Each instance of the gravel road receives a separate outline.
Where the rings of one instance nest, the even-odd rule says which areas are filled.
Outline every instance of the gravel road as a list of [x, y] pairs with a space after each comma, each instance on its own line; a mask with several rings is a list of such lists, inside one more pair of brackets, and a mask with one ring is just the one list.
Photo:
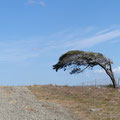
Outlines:
[[37, 100], [36, 98], [27, 87], [0, 87], [0, 120], [78, 120], [78, 119], [74, 117], [64, 108], [59, 105], [51, 103], [49, 103]]

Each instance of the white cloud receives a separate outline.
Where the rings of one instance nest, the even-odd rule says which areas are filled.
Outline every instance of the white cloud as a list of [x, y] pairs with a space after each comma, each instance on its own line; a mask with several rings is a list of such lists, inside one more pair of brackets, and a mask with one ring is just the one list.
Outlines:
[[30, 4], [37, 4], [42, 6], [46, 6], [46, 3], [42, 0], [28, 0], [27, 3]]
[[97, 69], [93, 71], [95, 72], [93, 73], [105, 73], [105, 71], [104, 70]]
[[92, 35], [94, 36], [87, 38], [82, 39], [84, 40], [80, 39], [81, 40], [77, 41], [73, 44], [71, 45], [76, 45], [78, 49], [79, 48], [82, 46], [82, 48], [84, 48], [91, 47], [100, 43], [101, 43], [112, 40], [113, 39], [120, 37], [120, 30], [118, 30], [120, 29], [111, 31], [98, 35]]
[[[63, 53], [69, 50], [76, 49], [81, 49], [91, 47], [103, 42], [103, 43], [106, 41], [113, 41], [113, 39], [116, 40], [116, 38], [120, 38], [120, 29], [116, 29], [109, 31], [105, 32], [101, 32], [101, 34], [95, 34], [100, 32], [101, 31], [95, 32], [94, 28], [90, 29], [87, 29], [91, 27], [89, 27], [85, 29], [69, 30], [65, 30], [61, 32], [55, 33], [47, 36], [39, 37], [32, 37], [25, 39], [23, 38], [17, 42], [16, 40], [10, 41], [6, 41], [0, 42], [0, 61], [25, 60], [27, 60], [33, 58], [38, 58], [43, 55], [45, 56], [49, 56], [53, 57], [54, 56], [58, 56]], [[101, 73], [102, 72], [101, 70], [99, 71], [95, 71]], [[83, 36], [88, 36], [87, 38]], [[115, 71], [117, 71], [116, 68]], [[100, 30], [103, 31], [105, 30]], [[91, 35], [92, 32], [92, 37]]]
[[[94, 32], [94, 27], [88, 31], [89, 26], [88, 28], [84, 29], [70, 30], [66, 30], [56, 33], [53, 34], [46, 37], [42, 37], [42, 39], [40, 40], [45, 41], [40, 45], [38, 46], [40, 47], [35, 47], [32, 49], [36, 51], [36, 52], [41, 50], [47, 52], [45, 51], [49, 51], [46, 53], [51, 54], [56, 54], [57, 51], [60, 51], [60, 53], [66, 52], [66, 51], [74, 49], [82, 49], [91, 47], [96, 45], [100, 43], [103, 43], [107, 41], [114, 41], [117, 39], [115, 38], [120, 38], [120, 29], [116, 29], [103, 33], [105, 32], [101, 32], [102, 33], [100, 34], [96, 34], [96, 33], [100, 33], [100, 32], [99, 30], [98, 32]], [[89, 33], [89, 37], [86, 38], [83, 36], [87, 36]], [[93, 31], [94, 33], [91, 37], [91, 34]], [[103, 31], [105, 30], [100, 30]]]
[[[116, 74], [120, 74], [120, 66], [119, 66], [115, 68], [113, 68], [113, 72]], [[101, 69], [100, 71], [100, 69], [96, 69], [95, 71], [94, 69], [94, 73], [105, 73], [105, 71]]]
[[117, 74], [120, 74], [120, 66], [118, 67], [113, 69], [113, 72]]
[[114, 40], [110, 41], [110, 44], [119, 44], [120, 42], [120, 40]]
[[0, 42], [0, 62], [8, 62], [23, 61], [27, 61], [32, 58], [37, 58], [39, 57], [39, 53], [37, 51], [37, 53], [33, 51], [32, 52], [32, 47], [36, 46], [32, 41], [32, 43], [28, 41], [13, 41], [15, 40], [12, 41]]
[[103, 34], [108, 32], [112, 29], [111, 28], [107, 28], [95, 34], [98, 35]]
[[[85, 33], [81, 31], [83, 30], [74, 31], [76, 32], [72, 31], [68, 33], [66, 31], [64, 34], [64, 32], [58, 35], [57, 34], [55, 38], [52, 39], [54, 39], [54, 43], [57, 43], [54, 45], [54, 49], [57, 48], [55, 49], [60, 48], [58, 49], [62, 48], [62, 49], [64, 48], [69, 50], [72, 49], [79, 49], [88, 48], [107, 41], [110, 41], [108, 42], [113, 41], [111, 42], [116, 41], [116, 38], [120, 38], [120, 29], [118, 29], [110, 30], [108, 27], [107, 29], [96, 32], [93, 32], [95, 33], [91, 36], [89, 35], [89, 37], [84, 37], [84, 36], [88, 36], [87, 34], [88, 34], [93, 30], [93, 28], [90, 32], [89, 30], [89, 33], [85, 34]], [[53, 47], [53, 43], [51, 46]], [[82, 36], [84, 34], [86, 35]]]

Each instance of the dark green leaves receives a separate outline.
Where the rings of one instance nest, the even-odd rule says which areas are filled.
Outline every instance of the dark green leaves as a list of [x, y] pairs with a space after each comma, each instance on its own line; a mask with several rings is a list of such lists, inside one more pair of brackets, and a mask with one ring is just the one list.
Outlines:
[[[63, 70], [71, 69], [70, 75], [71, 74], [73, 74], [82, 72], [86, 69], [88, 68], [92, 68], [97, 65], [101, 65], [100, 64], [104, 66], [105, 65], [111, 62], [110, 60], [105, 57], [100, 53], [89, 52], [74, 50], [76, 51], [69, 51], [61, 56], [59, 59], [58, 63], [54, 65], [53, 66], [53, 70], [54, 68], [57, 72], [60, 69], [65, 69]], [[73, 67], [70, 67], [71, 66]]]

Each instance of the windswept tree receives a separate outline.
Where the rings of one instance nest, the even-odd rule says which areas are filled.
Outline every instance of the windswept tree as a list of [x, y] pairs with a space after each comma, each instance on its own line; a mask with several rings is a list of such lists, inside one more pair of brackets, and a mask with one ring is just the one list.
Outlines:
[[117, 87], [117, 84], [113, 73], [111, 64], [113, 64], [113, 62], [109, 59], [104, 56], [102, 55], [104, 54], [99, 53], [89, 52], [74, 50], [76, 51], [70, 51], [62, 55], [59, 59], [58, 63], [54, 65], [53, 64], [53, 69], [57, 70], [56, 71], [56, 72], [60, 69], [64, 69], [64, 71], [70, 69], [70, 74], [77, 74], [82, 72], [88, 68], [92, 68], [91, 69], [96, 66], [99, 66], [103, 68], [112, 81], [114, 89], [115, 88]]

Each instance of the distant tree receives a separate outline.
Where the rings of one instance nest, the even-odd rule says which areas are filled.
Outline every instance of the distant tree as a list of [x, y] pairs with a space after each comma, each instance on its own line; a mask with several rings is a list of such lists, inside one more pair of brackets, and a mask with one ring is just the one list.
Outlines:
[[93, 67], [98, 65], [99, 66], [103, 68], [112, 81], [114, 89], [115, 87], [116, 89], [117, 85], [112, 69], [111, 64], [113, 64], [113, 62], [109, 59], [104, 56], [102, 55], [104, 54], [99, 53], [89, 52], [74, 50], [76, 51], [70, 51], [62, 55], [59, 59], [58, 63], [54, 65], [53, 64], [53, 69], [57, 70], [56, 71], [56, 72], [60, 69], [64, 69], [64, 71], [70, 69], [70, 74], [77, 74], [82, 72], [88, 68], [91, 68], [92, 70]]

